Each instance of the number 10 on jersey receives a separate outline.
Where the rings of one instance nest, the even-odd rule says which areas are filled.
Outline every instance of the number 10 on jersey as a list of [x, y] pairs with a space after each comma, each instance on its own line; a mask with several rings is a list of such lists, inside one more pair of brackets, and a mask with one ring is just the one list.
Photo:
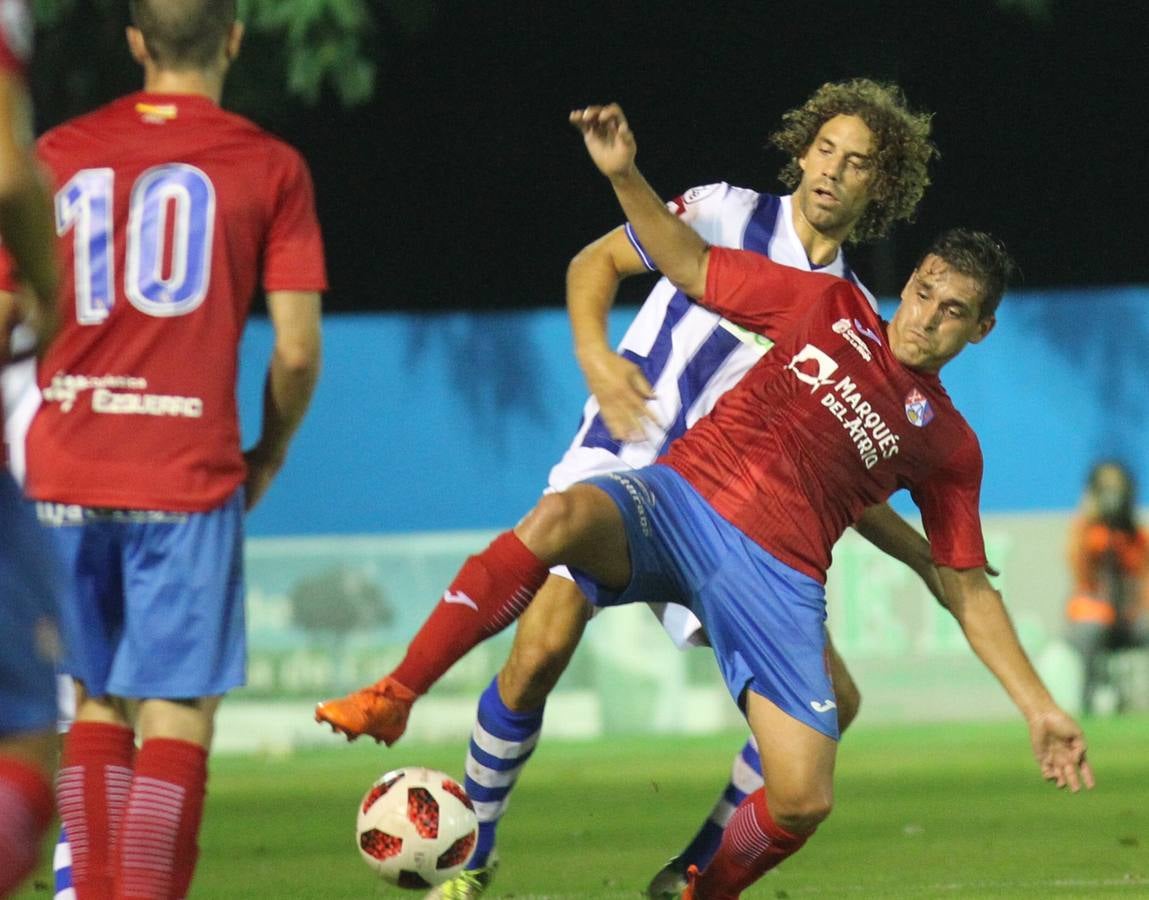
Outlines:
[[[124, 292], [130, 303], [145, 314], [158, 317], [182, 316], [196, 310], [205, 298], [210, 277], [215, 209], [215, 190], [207, 174], [194, 166], [176, 163], [153, 167], [143, 172], [133, 185], [129, 201], [125, 254]], [[98, 325], [106, 319], [115, 303], [114, 172], [109, 168], [80, 169], [55, 195], [56, 232], [62, 236], [72, 231], [77, 321], [83, 325]]]

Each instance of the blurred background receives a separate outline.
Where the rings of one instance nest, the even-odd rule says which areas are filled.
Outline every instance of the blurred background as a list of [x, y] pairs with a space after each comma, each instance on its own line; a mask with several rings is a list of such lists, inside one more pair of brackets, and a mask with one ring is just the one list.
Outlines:
[[[1116, 456], [1146, 475], [1149, 366], [1149, 196], [1144, 59], [1149, 47], [1149, 7], [1137, 1], [975, 0], [968, 2], [754, 2], [435, 0], [248, 0], [249, 36], [224, 102], [297, 146], [311, 164], [329, 256], [325, 370], [313, 408], [280, 479], [250, 521], [251, 686], [224, 708], [220, 744], [237, 748], [323, 739], [308, 719], [310, 703], [383, 674], [465, 556], [528, 510], [577, 426], [584, 395], [562, 309], [565, 265], [578, 249], [620, 222], [613, 198], [565, 121], [569, 108], [618, 100], [637, 133], [642, 170], [666, 197], [715, 180], [772, 191], [783, 160], [767, 143], [781, 116], [825, 81], [860, 76], [899, 82], [914, 108], [934, 111], [934, 138], [941, 152], [917, 220], [876, 245], [850, 248], [852, 264], [875, 293], [891, 299], [929, 238], [953, 224], [990, 230], [1010, 246], [1025, 275], [1001, 310], [996, 334], [947, 369], [947, 386], [982, 438], [986, 459], [984, 515], [990, 554], [1026, 645], [1067, 706], [1075, 707], [1081, 674], [1063, 634], [1070, 576], [1063, 557], [1067, 527], [1091, 463]], [[1011, 706], [912, 576], [848, 536], [836, 553], [830, 588], [830, 626], [867, 699], [863, 719], [999, 717]], [[645, 610], [610, 611], [594, 626], [556, 697], [548, 727], [575, 734], [719, 728], [738, 724], [706, 651], [675, 653]], [[108, 0], [36, 0], [40, 34], [32, 80], [41, 130], [135, 88], [141, 79], [124, 46], [125, 3]], [[475, 697], [503, 657], [507, 636], [472, 653], [422, 704], [411, 731], [429, 737], [466, 734]], [[248, 331], [241, 400], [248, 429], [254, 432], [271, 329], [257, 315]], [[626, 283], [612, 322], [619, 336], [652, 281]], [[1149, 702], [1146, 659], [1129, 654], [1121, 673], [1139, 703]]]

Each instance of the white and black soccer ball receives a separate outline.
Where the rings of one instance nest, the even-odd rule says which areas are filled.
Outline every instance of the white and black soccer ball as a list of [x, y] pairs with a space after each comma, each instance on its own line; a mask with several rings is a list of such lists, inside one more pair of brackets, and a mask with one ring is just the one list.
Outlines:
[[478, 836], [477, 819], [472, 802], [460, 784], [442, 772], [422, 767], [406, 767], [389, 772], [378, 779], [366, 793], [358, 809], [356, 839], [360, 853], [369, 866], [385, 880], [399, 887], [417, 889], [438, 885], [458, 874], [473, 854]]

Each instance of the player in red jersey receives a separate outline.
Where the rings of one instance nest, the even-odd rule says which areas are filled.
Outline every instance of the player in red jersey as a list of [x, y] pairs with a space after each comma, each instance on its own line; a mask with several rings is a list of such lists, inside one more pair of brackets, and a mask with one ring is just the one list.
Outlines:
[[[0, 628], [0, 820], [0, 898], [10, 895], [34, 867], [53, 809], [51, 778], [56, 764], [54, 663], [57, 569], [49, 548], [6, 465], [4, 447], [0, 445]], [[41, 180], [32, 154], [31, 111], [23, 73], [31, 50], [32, 21], [24, 0], [0, 0], [0, 237], [29, 288], [19, 296], [0, 301], [0, 366], [5, 365], [10, 322], [18, 314], [32, 327], [42, 346], [54, 331], [57, 278], [50, 196]]]
[[[740, 806], [714, 859], [701, 875], [694, 871], [688, 897], [732, 898], [800, 847], [830, 811], [837, 731], [824, 663], [824, 577], [833, 543], [864, 508], [905, 486], [919, 506], [948, 605], [974, 649], [1026, 717], [1043, 776], [1073, 790], [1094, 785], [1081, 730], [1052, 700], [1017, 640], [999, 594], [988, 584], [978, 506], [983, 459], [975, 434], [953, 407], [937, 375], [947, 361], [988, 335], [1013, 264], [997, 242], [977, 232], [948, 231], [923, 255], [902, 292], [901, 303], [889, 324], [879, 319], [854, 286], [778, 266], [753, 253], [709, 248], [665, 208], [634, 166], [636, 146], [620, 109], [612, 104], [571, 113], [597, 166], [609, 179], [628, 219], [661, 270], [680, 289], [732, 319], [777, 340], [775, 348], [654, 466], [625, 475], [596, 479], [545, 499], [501, 542], [522, 558], [527, 579], [559, 560], [572, 564], [600, 605], [641, 599], [653, 589], [679, 593], [702, 618], [728, 686], [757, 736], [769, 782]], [[486, 587], [462, 576], [453, 590]]]
[[[282, 464], [289, 442], [308, 405], [320, 364], [320, 293], [327, 285], [310, 175], [298, 152], [218, 105], [225, 76], [243, 40], [233, 0], [135, 0], [127, 36], [131, 53], [144, 69], [145, 89], [47, 132], [37, 151], [54, 178], [59, 255], [66, 266], [60, 301], [61, 332], [39, 369], [43, 403], [30, 429], [27, 486], [64, 557], [71, 581], [61, 612], [65, 669], [78, 683], [77, 719], [66, 739], [57, 792], [61, 814], [71, 842], [73, 884], [78, 897], [186, 897], [194, 869], [214, 715], [223, 694], [243, 683], [245, 663], [242, 554], [243, 513], [259, 500]], [[242, 452], [235, 403], [238, 346], [252, 295], [265, 290], [276, 341], [267, 376], [262, 431], [254, 447]]]

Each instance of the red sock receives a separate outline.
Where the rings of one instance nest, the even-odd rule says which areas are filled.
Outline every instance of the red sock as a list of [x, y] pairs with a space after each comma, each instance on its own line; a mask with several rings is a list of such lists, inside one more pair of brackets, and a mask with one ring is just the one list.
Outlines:
[[42, 839], [52, 819], [53, 795], [51, 784], [38, 769], [24, 761], [4, 755], [0, 760], [0, 897], [7, 897], [31, 872], [37, 863]]
[[122, 826], [117, 868], [115, 897], [119, 900], [174, 900], [187, 896], [198, 855], [198, 835], [202, 816], [207, 773], [206, 768], [207, 751], [200, 745], [182, 740], [152, 738], [144, 741], [139, 752]]
[[513, 532], [508, 531], [498, 536], [482, 553], [468, 558], [450, 586], [409, 645], [405, 658], [391, 674], [392, 678], [418, 695], [422, 695], [457, 661], [468, 651], [483, 640], [501, 631], [522, 614], [547, 576], [549, 569], [522, 542]]
[[112, 896], [112, 873], [113, 847], [118, 832], [131, 779], [135, 748], [133, 730], [121, 725], [83, 721], [73, 724], [65, 739], [63, 757], [56, 788], [60, 815], [68, 834], [72, 857], [73, 884], [78, 900], [103, 900]]
[[760, 788], [743, 800], [730, 819], [715, 857], [697, 879], [694, 890], [695, 900], [733, 900], [763, 874], [800, 849], [811, 834], [794, 834], [784, 830], [772, 819], [767, 808], [764, 789]]

